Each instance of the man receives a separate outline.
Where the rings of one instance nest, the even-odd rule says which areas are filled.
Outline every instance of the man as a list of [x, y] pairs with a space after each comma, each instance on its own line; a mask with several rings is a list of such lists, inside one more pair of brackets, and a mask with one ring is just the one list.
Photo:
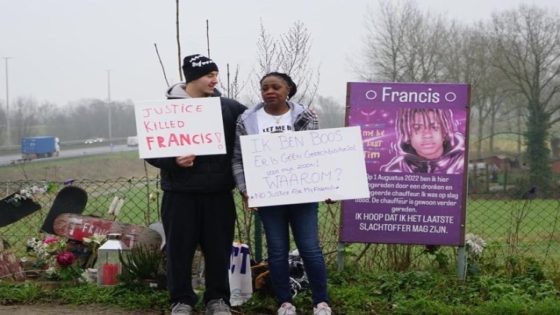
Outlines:
[[[167, 281], [173, 315], [191, 314], [198, 299], [192, 287], [192, 265], [195, 251], [199, 245], [204, 256], [205, 270], [205, 286], [204, 299], [207, 315], [224, 315], [231, 314], [229, 304], [230, 292], [228, 276], [228, 269], [235, 224], [235, 206], [232, 193], [234, 182], [231, 166], [231, 159], [235, 138], [236, 119], [247, 108], [232, 99], [220, 97], [227, 154], [219, 155], [196, 156], [186, 152], [184, 156], [150, 159], [146, 161], [161, 170], [161, 186], [164, 192], [162, 202], [162, 218], [166, 240], [167, 270]], [[184, 57], [183, 68], [186, 83], [177, 83], [169, 89], [167, 95], [168, 99], [209, 97], [215, 96], [215, 88], [218, 82], [218, 67], [211, 59], [197, 54]]]
[[428, 111], [424, 113], [415, 113], [412, 123], [412, 129], [409, 134], [411, 147], [415, 150], [418, 156], [428, 160], [434, 160], [440, 158], [444, 152], [444, 136], [442, 133], [442, 125], [437, 118], [434, 111]]
[[423, 173], [446, 174], [462, 174], [464, 163], [464, 135], [457, 131], [451, 110], [447, 110], [432, 108], [404, 108], [399, 110], [395, 129], [397, 137], [397, 144], [395, 148], [397, 155], [388, 163], [380, 167], [380, 171], [387, 172]]

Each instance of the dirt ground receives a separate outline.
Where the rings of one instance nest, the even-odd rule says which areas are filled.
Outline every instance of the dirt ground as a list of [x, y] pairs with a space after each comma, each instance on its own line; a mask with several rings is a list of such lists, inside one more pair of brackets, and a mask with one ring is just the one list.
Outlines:
[[118, 308], [102, 306], [100, 305], [60, 305], [47, 304], [43, 305], [0, 305], [0, 315], [75, 315], [73, 314], [82, 315], [159, 315], [164, 313], [156, 312], [129, 311]]

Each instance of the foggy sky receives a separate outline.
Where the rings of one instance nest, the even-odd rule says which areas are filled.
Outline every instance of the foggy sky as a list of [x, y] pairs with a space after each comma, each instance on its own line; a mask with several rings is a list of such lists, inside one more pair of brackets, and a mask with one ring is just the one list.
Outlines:
[[[107, 70], [110, 70], [110, 92], [112, 100], [146, 100], [163, 98], [166, 86], [153, 44], [157, 43], [170, 83], [179, 81], [175, 25], [175, 0], [0, 0], [0, 57], [9, 57], [9, 93], [11, 102], [20, 97], [32, 97], [41, 103], [47, 101], [61, 105], [84, 98], [108, 99]], [[311, 64], [320, 69], [319, 95], [333, 97], [342, 104], [345, 100], [346, 82], [359, 80], [352, 70], [351, 63], [360, 53], [365, 33], [364, 26], [365, 13], [368, 7], [376, 7], [377, 1], [369, 0], [237, 0], [198, 1], [182, 0], [180, 6], [182, 56], [194, 53], [206, 53], [206, 19], [210, 24], [210, 41], [211, 57], [219, 64], [221, 81], [226, 81], [226, 63], [233, 69], [239, 64], [242, 79], [246, 79], [254, 69], [257, 37], [261, 21], [269, 33], [275, 36], [286, 31], [296, 21], [303, 21], [312, 35]], [[433, 0], [417, 0], [418, 7], [467, 23], [490, 18], [493, 11], [516, 8], [521, 2], [558, 9], [560, 1], [554, 0], [525, 1], [519, 0], [473, 0], [469, 1]], [[5, 104], [6, 93], [5, 62], [0, 58], [0, 103]]]

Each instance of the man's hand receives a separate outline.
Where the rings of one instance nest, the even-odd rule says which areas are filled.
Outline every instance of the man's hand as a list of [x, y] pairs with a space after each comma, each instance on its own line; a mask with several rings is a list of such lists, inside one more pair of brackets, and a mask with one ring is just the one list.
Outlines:
[[179, 166], [184, 167], [193, 167], [195, 158], [195, 155], [193, 154], [189, 155], [176, 157], [176, 162]]

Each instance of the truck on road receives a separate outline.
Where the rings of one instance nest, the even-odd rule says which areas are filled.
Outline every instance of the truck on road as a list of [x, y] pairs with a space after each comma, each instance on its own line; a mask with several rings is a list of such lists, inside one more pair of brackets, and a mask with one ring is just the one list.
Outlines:
[[56, 136], [36, 136], [34, 137], [23, 137], [21, 140], [21, 152], [23, 160], [30, 160], [38, 158], [44, 158], [48, 157], [59, 156], [60, 149], [59, 140]]

